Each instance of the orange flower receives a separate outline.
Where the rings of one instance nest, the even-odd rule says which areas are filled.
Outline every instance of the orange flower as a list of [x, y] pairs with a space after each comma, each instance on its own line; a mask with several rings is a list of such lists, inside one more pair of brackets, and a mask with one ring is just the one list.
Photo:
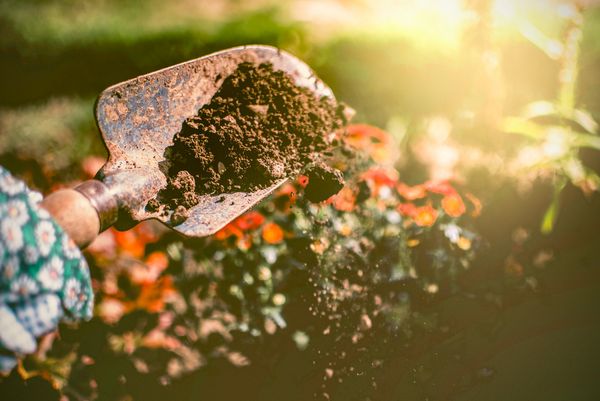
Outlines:
[[395, 169], [391, 168], [379, 167], [374, 167], [363, 173], [363, 179], [379, 185], [393, 186], [398, 180], [398, 173]]
[[414, 204], [410, 203], [400, 203], [396, 208], [399, 213], [405, 216], [407, 216], [411, 217], [415, 215], [417, 211], [417, 207]]
[[235, 224], [240, 230], [244, 231], [253, 230], [259, 228], [263, 223], [265, 219], [263, 215], [256, 211], [250, 211], [241, 216], [235, 220]]
[[214, 234], [215, 238], [219, 240], [224, 240], [228, 238], [233, 235], [237, 237], [240, 237], [244, 235], [242, 231], [236, 226], [235, 222], [232, 222], [227, 225], [217, 232]]
[[218, 231], [214, 234], [214, 237], [219, 240], [223, 240], [227, 239], [230, 235], [232, 235], [231, 231], [229, 229], [229, 224]]
[[422, 227], [428, 227], [432, 226], [435, 222], [437, 218], [438, 213], [436, 209], [435, 209], [430, 205], [425, 205], [427, 206], [418, 207], [415, 212], [413, 216], [412, 216], [416, 224]]
[[418, 246], [420, 244], [420, 240], [415, 238], [416, 239], [408, 239], [407, 242], [407, 246], [412, 248]]
[[424, 185], [409, 186], [405, 184], [400, 182], [396, 187], [398, 193], [405, 199], [410, 201], [423, 198], [426, 196], [426, 189]]
[[140, 258], [143, 256], [145, 248], [145, 242], [141, 240], [139, 236], [133, 229], [126, 231], [118, 231], [113, 229], [114, 238], [118, 248], [122, 253], [126, 254], [135, 258]]
[[156, 313], [163, 310], [166, 301], [171, 295], [175, 293], [175, 290], [172, 283], [172, 276], [163, 276], [153, 283], [151, 284], [142, 286], [138, 299], [136, 301], [136, 307], [147, 310], [147, 311]]
[[104, 232], [98, 235], [90, 245], [86, 248], [86, 252], [91, 254], [97, 259], [102, 259], [107, 260], [114, 259], [116, 256], [117, 248], [116, 244], [115, 235], [116, 231], [112, 229]]
[[244, 250], [248, 250], [252, 245], [252, 238], [248, 235], [243, 235], [242, 237], [238, 237], [236, 244], [240, 249]]
[[282, 241], [284, 237], [284, 233], [280, 226], [275, 223], [267, 223], [263, 228], [262, 233], [262, 237], [264, 241], [270, 244], [276, 244]]
[[223, 240], [228, 238], [233, 235], [239, 239], [245, 236], [244, 232], [257, 229], [263, 224], [265, 219], [263, 215], [256, 211], [250, 211], [239, 217], [224, 227], [215, 234], [215, 238], [219, 240]]
[[297, 189], [294, 185], [290, 183], [286, 183], [278, 189], [276, 193], [277, 197], [275, 198], [274, 203], [277, 209], [283, 211], [289, 211], [290, 207], [296, 202], [297, 196]]
[[[140, 240], [146, 243], [156, 242], [159, 238], [159, 234], [157, 232], [157, 228], [156, 222], [150, 221], [144, 221], [137, 225], [134, 229], [138, 236], [139, 236]], [[163, 226], [158, 226], [159, 228]]]
[[482, 204], [480, 200], [472, 194], [470, 193], [466, 193], [465, 195], [467, 198], [472, 204], [474, 208], [470, 215], [473, 217], [478, 217], [481, 213], [482, 208]]
[[168, 258], [164, 252], [156, 251], [147, 256], [145, 264], [135, 264], [128, 269], [128, 270], [131, 281], [136, 284], [140, 285], [153, 283], [168, 266]]
[[303, 188], [305, 188], [308, 184], [309, 179], [308, 177], [304, 175], [300, 175], [297, 179], [298, 184]]
[[461, 249], [465, 251], [466, 251], [470, 249], [472, 245], [472, 241], [470, 239], [461, 236], [457, 242], [457, 246]]
[[464, 203], [461, 197], [458, 193], [455, 193], [444, 196], [441, 203], [443, 209], [449, 216], [454, 217], [458, 217], [464, 214], [466, 208]]
[[443, 195], [448, 195], [456, 193], [456, 191], [452, 185], [446, 180], [439, 181], [429, 180], [424, 185], [427, 190], [431, 192]]
[[382, 187], [388, 187], [393, 188], [396, 184], [398, 180], [398, 173], [395, 169], [391, 168], [379, 167], [373, 167], [365, 172], [362, 176], [369, 186], [373, 194], [376, 196], [378, 195]]
[[348, 187], [343, 187], [339, 192], [331, 197], [328, 201], [332, 204], [334, 208], [340, 211], [351, 212], [355, 206], [356, 196], [352, 190]]
[[364, 148], [376, 143], [383, 143], [389, 141], [388, 135], [385, 131], [373, 126], [365, 124], [352, 124], [347, 127], [347, 132], [346, 141], [350, 144], [358, 148]]
[[276, 195], [281, 196], [286, 196], [295, 199], [296, 197], [296, 189], [294, 185], [288, 182], [287, 182], [277, 189], [276, 194]]
[[119, 231], [112, 229], [118, 250], [135, 258], [140, 258], [144, 255], [145, 245], [148, 243], [157, 241], [159, 238], [152, 223], [148, 222], [142, 222], [130, 230], [124, 231]]
[[159, 251], [156, 251], [149, 254], [146, 258], [146, 265], [151, 269], [156, 271], [161, 272], [168, 267], [168, 263], [169, 263], [167, 255], [163, 252]]
[[377, 163], [392, 163], [396, 157], [397, 153], [392, 145], [392, 137], [386, 132], [376, 127], [364, 124], [356, 124], [348, 126], [345, 141], [350, 145], [354, 147], [366, 151]]

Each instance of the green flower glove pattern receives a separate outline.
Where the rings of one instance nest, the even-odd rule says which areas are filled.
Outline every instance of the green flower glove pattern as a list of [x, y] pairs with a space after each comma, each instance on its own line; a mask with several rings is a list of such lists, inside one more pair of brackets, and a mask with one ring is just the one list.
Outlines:
[[75, 321], [81, 319], [91, 319], [93, 310], [93, 297], [88, 266], [79, 249], [51, 217], [47, 211], [39, 206], [42, 196], [37, 192], [28, 189], [24, 183], [16, 179], [0, 166], [0, 370], [9, 370], [14, 366], [13, 355], [35, 352], [35, 338], [53, 330], [60, 320]]

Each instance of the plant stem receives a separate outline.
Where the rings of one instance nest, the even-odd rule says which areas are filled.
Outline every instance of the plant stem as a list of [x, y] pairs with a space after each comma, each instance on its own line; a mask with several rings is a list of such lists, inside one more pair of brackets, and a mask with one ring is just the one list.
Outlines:
[[575, 6], [575, 14], [569, 19], [568, 24], [565, 30], [563, 53], [560, 59], [559, 84], [558, 104], [562, 115], [566, 118], [572, 118], [576, 104], [575, 103], [578, 72], [579, 52], [582, 35], [582, 28], [583, 20], [582, 7]]

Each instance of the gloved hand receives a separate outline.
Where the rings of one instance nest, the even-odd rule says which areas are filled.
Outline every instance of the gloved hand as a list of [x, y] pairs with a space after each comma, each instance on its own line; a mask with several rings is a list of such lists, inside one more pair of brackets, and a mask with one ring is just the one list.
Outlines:
[[80, 251], [51, 217], [47, 211], [38, 205], [42, 198], [40, 194], [27, 188], [24, 183], [14, 178], [0, 166], [0, 371], [7, 373], [15, 366], [20, 356], [35, 352], [37, 345], [36, 339], [47, 333], [54, 331], [61, 320], [73, 321], [92, 318], [93, 297], [88, 266]]

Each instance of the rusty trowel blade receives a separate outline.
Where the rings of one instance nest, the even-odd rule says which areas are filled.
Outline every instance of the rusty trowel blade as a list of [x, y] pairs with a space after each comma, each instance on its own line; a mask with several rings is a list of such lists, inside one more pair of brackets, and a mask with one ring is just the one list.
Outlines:
[[[101, 93], [96, 104], [96, 116], [97, 122], [110, 156], [98, 175], [118, 200], [120, 217], [135, 222], [155, 218], [170, 226], [170, 216], [147, 212], [144, 207], [166, 184], [166, 177], [159, 167], [164, 158], [165, 148], [172, 145], [174, 136], [181, 128], [184, 120], [196, 114], [201, 107], [209, 102], [227, 76], [234, 72], [240, 62], [248, 62], [258, 64], [268, 62], [277, 70], [283, 70], [293, 78], [297, 85], [309, 88], [317, 95], [333, 97], [333, 93], [313, 72], [307, 65], [292, 55], [273, 47], [256, 45], [232, 48], [135, 78], [110, 87]], [[235, 218], [259, 202], [287, 180], [283, 179], [267, 188], [251, 193], [240, 192], [202, 196], [199, 204], [189, 210], [189, 218], [183, 223], [172, 228], [188, 236], [206, 236], [214, 233]]]

